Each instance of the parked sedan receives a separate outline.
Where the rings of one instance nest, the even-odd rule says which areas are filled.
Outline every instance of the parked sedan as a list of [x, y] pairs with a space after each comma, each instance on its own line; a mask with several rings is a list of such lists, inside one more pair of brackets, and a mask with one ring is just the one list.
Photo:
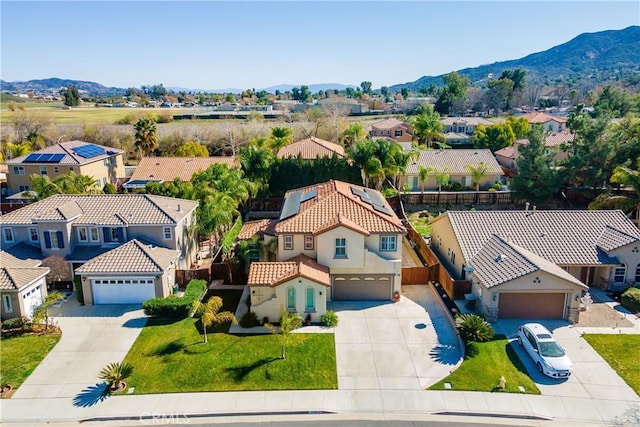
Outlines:
[[557, 342], [553, 337], [551, 332], [542, 325], [537, 323], [528, 323], [518, 327], [518, 343], [522, 345], [533, 360], [540, 372], [552, 378], [566, 378], [570, 376], [573, 368], [572, 363], [561, 346]]

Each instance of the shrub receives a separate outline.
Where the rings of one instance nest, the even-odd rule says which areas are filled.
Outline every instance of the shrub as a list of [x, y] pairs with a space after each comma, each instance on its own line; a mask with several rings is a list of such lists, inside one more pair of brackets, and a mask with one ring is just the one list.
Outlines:
[[117, 120], [116, 120], [115, 124], [120, 125], [131, 125], [135, 123], [139, 119], [141, 115], [138, 113], [129, 113]]
[[117, 389], [126, 379], [132, 375], [133, 371], [133, 367], [131, 364], [124, 362], [115, 362], [111, 363], [101, 370], [99, 374], [99, 379], [104, 380], [111, 389]]
[[78, 302], [82, 305], [84, 305], [84, 301], [82, 285], [80, 276], [75, 276], [74, 279], [74, 286], [76, 290], [76, 297]]
[[2, 330], [6, 331], [24, 328], [26, 326], [30, 326], [31, 323], [28, 318], [24, 317], [19, 317], [17, 318], [8, 319], [2, 322]]
[[321, 322], [324, 327], [337, 327], [338, 323], [338, 317], [336, 313], [332, 310], [328, 310], [326, 313], [321, 316]]
[[482, 342], [491, 340], [495, 334], [490, 324], [481, 317], [473, 314], [463, 314], [456, 317], [455, 322], [458, 330], [463, 339], [467, 342], [473, 341], [478, 342]]
[[632, 287], [627, 290], [622, 294], [621, 299], [621, 304], [626, 308], [631, 311], [637, 312], [640, 311], [640, 288], [636, 288]]
[[251, 311], [244, 314], [240, 320], [239, 325], [243, 328], [249, 328], [253, 327], [258, 326], [260, 325], [260, 321], [257, 317], [256, 313]]
[[106, 183], [103, 188], [103, 193], [106, 194], [116, 194], [117, 192], [116, 186], [110, 183]]
[[195, 309], [196, 303], [200, 301], [206, 292], [207, 288], [207, 283], [203, 280], [191, 280], [187, 286], [184, 294], [181, 298], [173, 295], [163, 298], [155, 298], [148, 300], [143, 303], [143, 307], [145, 314], [153, 316], [176, 318], [184, 318], [192, 315]]
[[154, 117], [156, 123], [169, 123], [174, 121], [173, 115], [171, 113], [165, 112], [163, 113], [155, 114]]

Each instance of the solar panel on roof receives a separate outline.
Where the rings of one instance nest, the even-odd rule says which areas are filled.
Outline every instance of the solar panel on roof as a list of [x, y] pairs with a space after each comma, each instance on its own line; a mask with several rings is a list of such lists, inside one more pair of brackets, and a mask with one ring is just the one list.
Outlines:
[[375, 204], [371, 205], [373, 206], [374, 210], [385, 214], [391, 216], [393, 212], [388, 208], [385, 206]]
[[38, 158], [42, 155], [38, 153], [31, 153], [33, 154], [29, 154], [23, 161], [23, 163], [36, 163]]
[[295, 215], [299, 212], [301, 200], [302, 195], [300, 191], [292, 192], [287, 198], [286, 196], [279, 219], [282, 220], [290, 217]]
[[362, 190], [359, 189], [355, 187], [350, 187], [353, 194], [358, 196], [361, 200], [362, 202], [366, 203], [371, 204], [371, 201], [368, 194]]
[[318, 192], [317, 188], [310, 191], [308, 192], [303, 195], [302, 196], [300, 201], [303, 202], [310, 200], [316, 197], [318, 193]]
[[384, 206], [385, 202], [385, 200], [381, 195], [381, 194], [376, 191], [372, 190], [366, 189], [365, 190], [370, 199], [372, 204], [382, 206]]
[[50, 160], [53, 155], [54, 154], [45, 153], [47, 154], [42, 154], [38, 160], [39, 163], [49, 163]]
[[55, 154], [51, 157], [50, 162], [53, 163], [59, 163], [65, 156], [65, 154]]
[[72, 149], [76, 154], [84, 158], [90, 158], [95, 157], [99, 155], [105, 154], [105, 150], [101, 147], [94, 144], [86, 144], [81, 146], [73, 148]]

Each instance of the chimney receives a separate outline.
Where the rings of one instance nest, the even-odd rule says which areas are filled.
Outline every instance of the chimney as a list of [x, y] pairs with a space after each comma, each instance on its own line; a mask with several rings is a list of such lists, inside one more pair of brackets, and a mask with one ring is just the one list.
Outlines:
[[525, 212], [528, 212], [530, 204], [531, 203], [527, 202], [525, 204]]

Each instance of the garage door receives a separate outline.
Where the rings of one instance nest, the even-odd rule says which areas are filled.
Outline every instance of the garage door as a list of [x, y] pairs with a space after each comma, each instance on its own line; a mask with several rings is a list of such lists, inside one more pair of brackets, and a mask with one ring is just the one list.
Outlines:
[[392, 280], [393, 276], [385, 275], [341, 275], [333, 277], [333, 300], [390, 300], [392, 297]]
[[140, 304], [149, 299], [155, 297], [155, 288], [153, 279], [92, 279], [92, 288], [94, 304]]
[[499, 311], [498, 315], [499, 319], [506, 318], [554, 319], [560, 319], [564, 318], [564, 311], [566, 294], [562, 293], [511, 293], [501, 292], [499, 295]]
[[24, 294], [23, 295], [23, 300], [25, 312], [25, 317], [32, 317], [34, 312], [35, 308], [39, 306], [43, 303], [43, 299], [41, 285], [39, 285]]

